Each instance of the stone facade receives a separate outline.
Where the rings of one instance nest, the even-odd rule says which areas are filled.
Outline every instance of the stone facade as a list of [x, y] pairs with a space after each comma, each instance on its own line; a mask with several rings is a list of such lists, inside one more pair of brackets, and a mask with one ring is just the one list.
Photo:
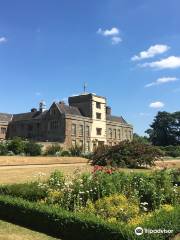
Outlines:
[[10, 114], [0, 113], [0, 140], [4, 140], [6, 137], [8, 129], [9, 122], [12, 120], [12, 115]]
[[41, 101], [39, 110], [33, 108], [30, 112], [19, 114], [9, 115], [9, 117], [5, 123], [6, 129], [3, 130], [2, 119], [2, 114], [0, 114], [0, 130], [2, 126], [2, 132], [0, 136], [2, 139], [7, 138], [12, 138], [16, 136], [31, 139], [38, 141], [55, 142], [59, 142], [67, 149], [74, 145], [79, 145], [83, 147], [84, 151], [92, 151], [96, 146], [105, 144], [114, 145], [123, 140], [132, 140], [133, 134], [133, 127], [125, 121], [122, 117], [112, 116], [111, 113], [111, 108], [107, 106], [107, 102], [105, 97], [98, 96], [94, 94], [89, 94], [85, 93], [78, 96], [69, 97], [68, 101], [70, 105], [68, 105], [63, 102], [53, 103], [49, 109], [50, 110], [45, 110], [44, 103]]

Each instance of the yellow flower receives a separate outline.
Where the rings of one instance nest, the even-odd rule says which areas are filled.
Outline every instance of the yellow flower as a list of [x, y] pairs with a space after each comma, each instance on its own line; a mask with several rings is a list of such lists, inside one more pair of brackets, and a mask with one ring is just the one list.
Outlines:
[[117, 221], [118, 220], [114, 217], [109, 218], [107, 219], [109, 223], [116, 223]]
[[174, 208], [172, 205], [168, 204], [165, 204], [161, 206], [161, 208], [168, 212], [172, 211]]

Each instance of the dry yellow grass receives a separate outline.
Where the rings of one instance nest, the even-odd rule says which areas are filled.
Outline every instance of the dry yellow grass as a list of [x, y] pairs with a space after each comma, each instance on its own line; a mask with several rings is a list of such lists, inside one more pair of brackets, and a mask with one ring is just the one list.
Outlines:
[[165, 158], [164, 161], [157, 161], [156, 163], [156, 167], [159, 168], [180, 168], [180, 159], [175, 159], [169, 160], [167, 157], [167, 161]]
[[[28, 182], [37, 180], [41, 177], [41, 180], [48, 178], [51, 173], [57, 169], [63, 172], [67, 175], [72, 175], [74, 171], [81, 172], [79, 173], [85, 172], [89, 172], [93, 168], [89, 165], [84, 163], [79, 163], [81, 164], [71, 164], [69, 165], [65, 164], [41, 166], [35, 166], [37, 165], [30, 166], [26, 166], [6, 167], [0, 167], [0, 184], [6, 184], [15, 183]], [[41, 173], [47, 174], [44, 176], [40, 176], [42, 175]]]
[[22, 165], [33, 164], [31, 165], [38, 164], [56, 164], [65, 163], [63, 164], [70, 163], [68, 164], [75, 163], [87, 163], [88, 161], [89, 160], [81, 157], [62, 157], [40, 156], [36, 157], [20, 156], [0, 156], [0, 166], [9, 165]]
[[10, 223], [5, 222], [0, 220], [0, 240], [56, 240], [56, 238], [53, 238], [44, 234], [30, 230], [26, 228], [21, 227]]
[[[92, 166], [88, 165], [88, 160], [84, 158], [74, 157], [33, 157], [11, 156], [13, 157], [6, 156], [2, 156], [0, 159], [0, 184], [4, 184], [17, 183], [33, 181], [38, 180], [41, 174], [38, 173], [45, 173], [45, 176], [41, 176], [41, 180], [48, 178], [51, 173], [57, 169], [63, 172], [67, 175], [72, 175], [75, 170], [81, 173], [86, 172], [92, 171]], [[168, 168], [180, 168], [180, 160], [167, 160], [165, 161], [157, 161], [156, 166], [152, 169], [132, 169], [133, 171], [142, 172], [146, 172], [151, 171], [155, 169], [161, 169], [165, 167]], [[119, 171], [132, 171], [131, 169], [124, 168]]]

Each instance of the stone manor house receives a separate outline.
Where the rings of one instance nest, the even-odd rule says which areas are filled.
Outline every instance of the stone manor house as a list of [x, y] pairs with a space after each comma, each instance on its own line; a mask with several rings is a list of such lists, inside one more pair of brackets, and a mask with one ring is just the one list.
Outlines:
[[133, 136], [133, 127], [125, 121], [123, 117], [113, 116], [111, 113], [111, 108], [107, 104], [106, 98], [95, 94], [88, 93], [84, 93], [77, 96], [68, 97], [68, 105], [63, 102], [53, 102], [50, 108], [46, 110], [45, 102], [41, 101], [38, 111], [36, 108], [32, 108], [30, 112], [17, 114], [10, 114], [0, 113], [0, 139], [9, 139], [17, 136], [43, 142], [59, 142], [67, 149], [75, 145], [83, 146], [84, 151], [92, 151], [96, 146], [105, 144], [114, 145], [123, 140], [132, 140]]

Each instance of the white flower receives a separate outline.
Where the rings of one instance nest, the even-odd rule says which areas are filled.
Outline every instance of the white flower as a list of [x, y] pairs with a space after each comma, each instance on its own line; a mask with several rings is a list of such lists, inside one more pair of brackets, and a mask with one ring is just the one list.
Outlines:
[[143, 207], [143, 210], [145, 211], [149, 210], [145, 207]]

